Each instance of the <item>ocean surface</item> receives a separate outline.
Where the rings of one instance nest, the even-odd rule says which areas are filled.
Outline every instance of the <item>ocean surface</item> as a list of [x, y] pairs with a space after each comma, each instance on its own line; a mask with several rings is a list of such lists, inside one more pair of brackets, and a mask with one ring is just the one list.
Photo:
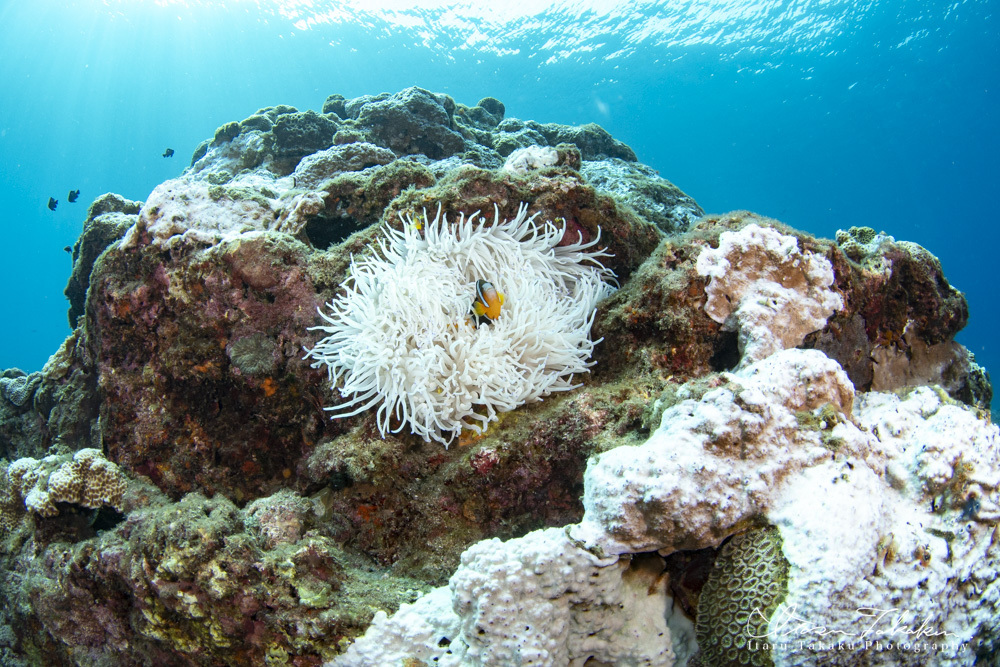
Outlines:
[[[352, 97], [419, 86], [471, 105], [489, 95], [505, 103], [507, 117], [566, 124], [598, 123], [712, 213], [745, 208], [830, 239], [837, 230], [863, 224], [924, 246], [940, 258], [949, 281], [968, 295], [970, 323], [958, 337], [990, 371], [1000, 369], [998, 276], [1000, 173], [1000, 36], [994, 0], [659, 1], [600, 0], [467, 2], [370, 0], [324, 1], [9, 0], [0, 4], [3, 43], [0, 61], [0, 281], [0, 367], [38, 371], [70, 331], [63, 292], [72, 266], [70, 253], [92, 199], [108, 191], [142, 201], [157, 184], [180, 174], [197, 145], [225, 123], [278, 103], [318, 111], [330, 93]], [[66, 198], [76, 188], [82, 193], [75, 204]], [[46, 207], [50, 196], [60, 201], [53, 212]]]

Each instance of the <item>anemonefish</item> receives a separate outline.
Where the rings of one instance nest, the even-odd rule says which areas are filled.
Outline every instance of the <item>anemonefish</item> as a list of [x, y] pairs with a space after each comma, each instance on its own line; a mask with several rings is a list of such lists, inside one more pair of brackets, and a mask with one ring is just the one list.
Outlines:
[[488, 281], [479, 279], [476, 283], [476, 297], [473, 303], [472, 310], [476, 317], [483, 317], [490, 321], [494, 320], [500, 315], [501, 307], [504, 302], [504, 295], [496, 290], [493, 284]]

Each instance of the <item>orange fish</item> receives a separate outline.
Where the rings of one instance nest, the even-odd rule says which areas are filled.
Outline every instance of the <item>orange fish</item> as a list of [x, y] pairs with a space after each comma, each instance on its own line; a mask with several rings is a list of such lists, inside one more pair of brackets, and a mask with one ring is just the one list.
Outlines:
[[493, 284], [485, 280], [477, 280], [476, 287], [476, 297], [473, 303], [472, 310], [476, 317], [482, 317], [491, 322], [499, 317], [504, 300], [504, 295], [496, 290]]

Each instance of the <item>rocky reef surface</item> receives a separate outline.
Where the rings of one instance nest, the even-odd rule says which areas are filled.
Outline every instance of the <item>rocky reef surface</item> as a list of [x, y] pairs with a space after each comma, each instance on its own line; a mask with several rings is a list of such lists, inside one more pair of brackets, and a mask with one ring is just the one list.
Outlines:
[[[988, 413], [992, 390], [987, 374], [954, 338], [969, 316], [966, 302], [928, 250], [846, 221], [834, 240], [819, 239], [746, 211], [711, 216], [597, 125], [572, 127], [506, 118], [503, 103], [488, 97], [471, 107], [415, 87], [391, 95], [327, 98], [320, 112], [273, 106], [218, 129], [180, 177], [159, 185], [143, 203], [105, 194], [90, 206], [66, 291], [72, 333], [39, 373], [0, 372], [0, 563], [0, 665], [923, 665], [1000, 664], [1000, 436]], [[578, 387], [499, 413], [484, 432], [462, 430], [447, 449], [402, 429], [379, 429], [374, 408], [331, 421], [323, 408], [343, 401], [324, 370], [303, 357], [320, 340], [318, 309], [342, 295], [354, 258], [378, 253], [380, 235], [433, 211], [514, 219], [521, 204], [565, 231], [560, 245], [598, 241], [618, 285], [588, 323], [596, 348]]]

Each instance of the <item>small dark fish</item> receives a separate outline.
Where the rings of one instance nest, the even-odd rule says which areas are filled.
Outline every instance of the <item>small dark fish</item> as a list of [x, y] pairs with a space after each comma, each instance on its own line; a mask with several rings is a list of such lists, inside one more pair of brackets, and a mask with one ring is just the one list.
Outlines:
[[55, 198], [50, 197], [47, 205], [49, 209], [49, 210], [54, 211], [56, 210], [58, 204], [58, 200], [54, 199]]
[[65, 246], [64, 249], [64, 251], [68, 253], [72, 253], [72, 247], [70, 246]]
[[75, 203], [79, 197], [80, 193], [79, 189], [75, 190], [71, 190], [68, 195], [68, 201], [71, 203]]
[[173, 156], [175, 151], [171, 148], [167, 148], [161, 157], [168, 158]]

